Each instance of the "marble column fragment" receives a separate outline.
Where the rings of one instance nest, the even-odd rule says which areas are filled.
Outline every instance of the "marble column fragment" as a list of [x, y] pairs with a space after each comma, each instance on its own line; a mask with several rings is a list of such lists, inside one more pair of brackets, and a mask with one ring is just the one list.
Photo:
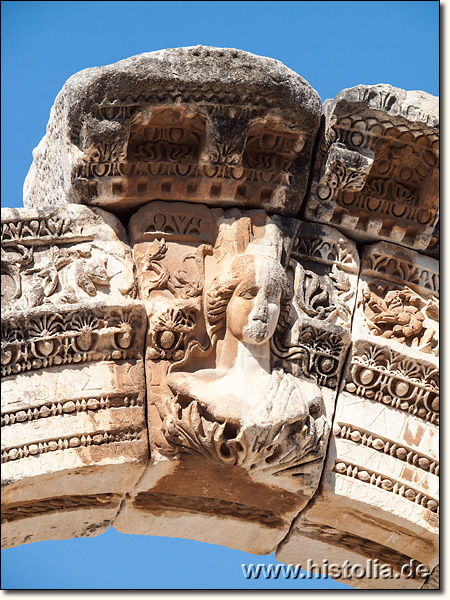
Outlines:
[[367, 558], [392, 565], [393, 575], [389, 578], [354, 577], [349, 582], [353, 587], [377, 588], [419, 588], [424, 582], [424, 576], [405, 579], [400, 568], [412, 560], [432, 570], [438, 562], [439, 544], [439, 379], [438, 356], [439, 290], [438, 263], [434, 259], [388, 243], [379, 243], [364, 248], [353, 329], [353, 345], [338, 399], [322, 484], [313, 500], [294, 522], [294, 527], [278, 551], [278, 558], [285, 562], [301, 562], [311, 558], [317, 563], [325, 560], [341, 564], [347, 559], [361, 565]]
[[143, 471], [148, 457], [148, 440], [145, 416], [143, 349], [146, 318], [141, 302], [137, 300], [133, 265], [125, 231], [115, 217], [101, 210], [73, 205], [65, 208], [35, 209], [2, 209], [2, 320], [1, 343], [2, 383], [2, 545], [9, 546], [35, 541], [97, 535], [105, 531], [113, 520], [125, 495], [136, 483]]

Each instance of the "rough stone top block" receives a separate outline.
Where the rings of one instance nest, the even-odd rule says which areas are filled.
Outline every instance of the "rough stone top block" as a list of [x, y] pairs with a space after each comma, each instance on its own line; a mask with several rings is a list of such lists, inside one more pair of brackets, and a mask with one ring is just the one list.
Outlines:
[[317, 92], [301, 77], [276, 60], [258, 56], [239, 50], [198, 46], [146, 53], [103, 67], [85, 69], [69, 79], [57, 97], [51, 113], [46, 135], [34, 152], [34, 161], [24, 186], [24, 202], [26, 207], [73, 203], [96, 205], [119, 214], [125, 214], [151, 200], [180, 200], [220, 206], [263, 208], [271, 212], [293, 216], [298, 212], [306, 191], [312, 150], [319, 125], [321, 102]]

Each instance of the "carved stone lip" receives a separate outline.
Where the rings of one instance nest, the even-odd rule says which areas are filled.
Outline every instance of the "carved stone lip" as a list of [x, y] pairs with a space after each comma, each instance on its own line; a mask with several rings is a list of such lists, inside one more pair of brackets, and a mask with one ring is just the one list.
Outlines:
[[268, 323], [268, 317], [266, 316], [255, 316], [254, 318], [253, 316], [253, 321], [259, 321], [263, 323]]
[[423, 123], [430, 127], [430, 131], [434, 131], [439, 128], [439, 98], [423, 91], [408, 91], [385, 84], [360, 85], [342, 90], [335, 98], [324, 101], [324, 112], [328, 119], [332, 111], [353, 114], [355, 110], [376, 111], [386, 114], [400, 122], [404, 120], [411, 122]]

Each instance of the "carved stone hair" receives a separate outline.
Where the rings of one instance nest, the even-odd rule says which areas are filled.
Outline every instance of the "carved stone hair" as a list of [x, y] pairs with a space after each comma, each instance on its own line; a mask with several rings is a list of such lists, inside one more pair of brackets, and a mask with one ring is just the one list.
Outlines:
[[[250, 272], [254, 262], [255, 255], [239, 255], [234, 258], [228, 270], [217, 275], [214, 279], [206, 295], [205, 302], [205, 309], [207, 321], [211, 327], [210, 333], [212, 337], [216, 337], [221, 330], [226, 328], [226, 310], [229, 302], [237, 286], [242, 282], [243, 274]], [[280, 302], [281, 308], [277, 328], [284, 329], [288, 322], [291, 308], [292, 290], [287, 276], [283, 268], [279, 262], [270, 257], [265, 257], [279, 266], [278, 272], [279, 278], [277, 282], [281, 290], [281, 297]]]

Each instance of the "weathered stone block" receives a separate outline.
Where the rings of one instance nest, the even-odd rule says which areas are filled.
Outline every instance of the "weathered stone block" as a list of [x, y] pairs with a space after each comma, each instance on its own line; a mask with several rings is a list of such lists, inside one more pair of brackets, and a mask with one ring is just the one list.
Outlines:
[[[401, 566], [412, 559], [431, 568], [438, 562], [439, 506], [439, 381], [437, 332], [439, 319], [438, 304], [438, 261], [390, 244], [382, 243], [364, 248], [356, 309], [352, 332], [354, 342], [338, 399], [322, 484], [313, 501], [297, 518], [294, 528], [279, 550], [279, 559], [288, 562], [301, 562], [311, 557], [311, 548], [305, 544], [309, 538], [314, 539], [315, 560], [329, 559], [339, 563], [351, 546], [354, 560], [381, 558], [395, 567], [397, 574], [401, 574]], [[366, 587], [421, 587], [424, 578], [407, 581], [400, 577], [388, 581], [363, 579], [350, 585]]]
[[144, 385], [143, 350], [146, 315], [136, 296], [132, 259], [125, 232], [117, 219], [101, 210], [72, 205], [66, 208], [54, 208], [46, 210], [2, 209], [2, 475], [4, 487], [2, 491], [2, 541], [4, 545], [15, 545], [29, 541], [67, 538], [79, 535], [97, 535], [108, 527], [118, 510], [125, 493], [133, 487], [144, 469], [148, 454]]
[[100, 206], [118, 214], [126, 214], [151, 200], [179, 200], [222, 206], [255, 207], [293, 216], [298, 212], [306, 191], [312, 150], [319, 124], [321, 103], [318, 94], [305, 80], [278, 61], [237, 50], [197, 46], [146, 53], [104, 67], [87, 69], [70, 78], [58, 96], [53, 107], [46, 135], [34, 152], [34, 161], [25, 184], [24, 202], [27, 207], [55, 204], [78, 203]]
[[319, 137], [318, 150], [314, 167], [311, 193], [305, 205], [304, 215], [307, 220], [323, 222], [335, 226], [354, 239], [363, 242], [382, 240], [390, 241], [434, 255], [438, 254], [439, 174], [439, 99], [424, 92], [403, 90], [382, 84], [373, 86], [359, 86], [341, 91], [334, 100], [324, 102], [324, 123]]
[[308, 226], [290, 218], [270, 217], [263, 211], [224, 210], [178, 203], [151, 202], [139, 210], [129, 222], [141, 296], [149, 318], [146, 356], [149, 423], [153, 463], [114, 524], [123, 532], [146, 531], [161, 535], [181, 535], [177, 525], [182, 515], [184, 536], [259, 553], [270, 553], [287, 531], [292, 519], [314, 493], [321, 473], [339, 376], [351, 338], [348, 329], [356, 294], [356, 278], [359, 262], [355, 247], [331, 227]]

